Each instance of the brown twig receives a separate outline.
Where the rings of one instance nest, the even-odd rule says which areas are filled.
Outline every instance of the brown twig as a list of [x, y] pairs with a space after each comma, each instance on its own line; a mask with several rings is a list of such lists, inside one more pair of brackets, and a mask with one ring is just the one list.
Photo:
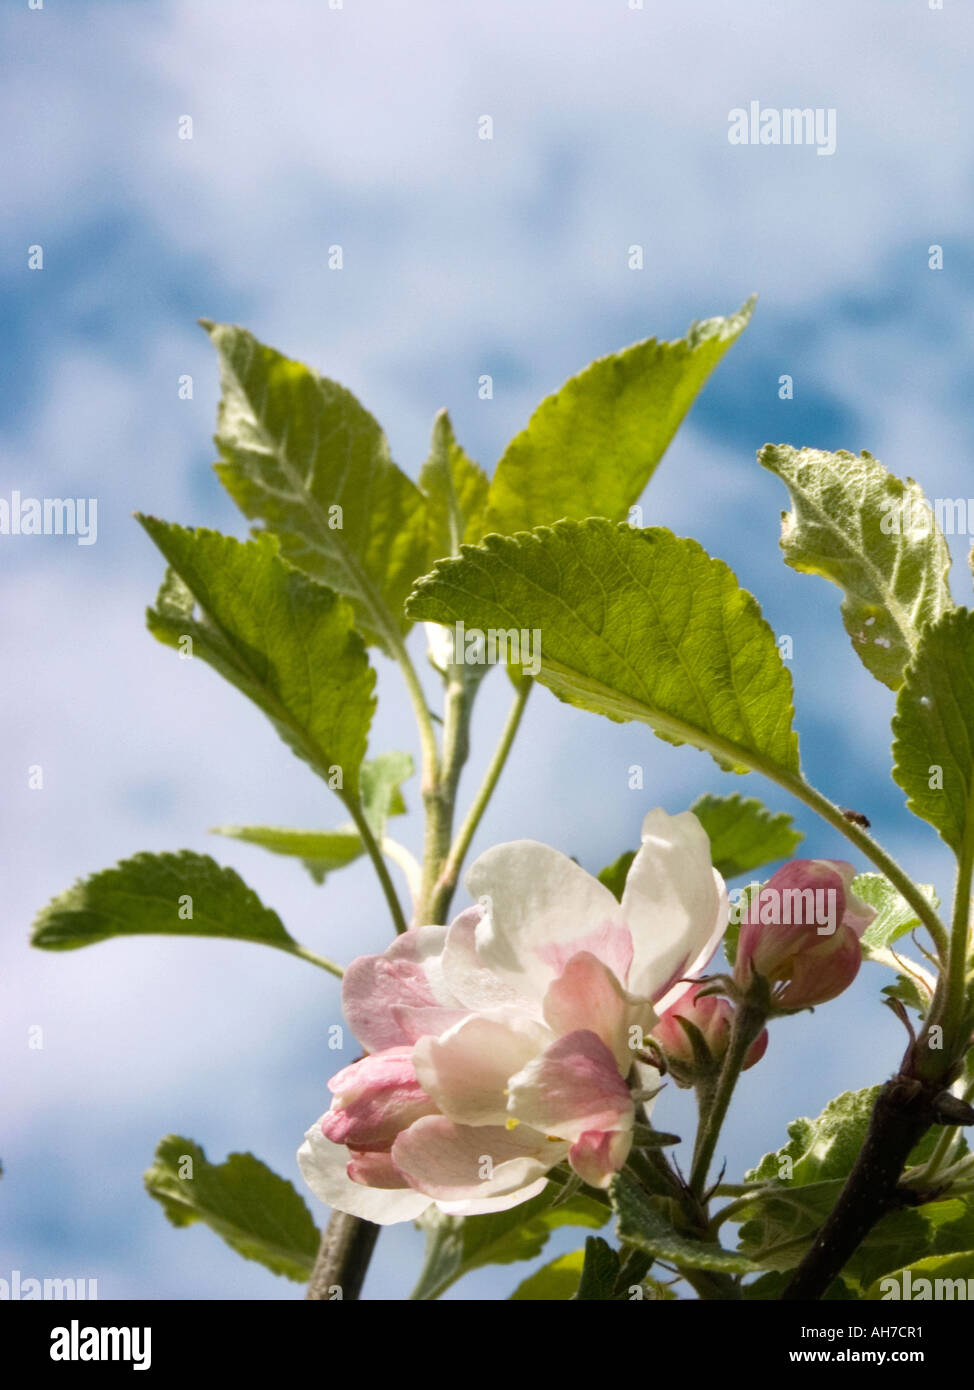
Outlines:
[[865, 1237], [881, 1217], [910, 1201], [909, 1189], [899, 1188], [899, 1179], [912, 1149], [934, 1123], [974, 1123], [974, 1110], [945, 1089], [945, 1078], [925, 1080], [908, 1074], [913, 1052], [912, 1046], [904, 1060], [904, 1068], [883, 1086], [875, 1103], [864, 1144], [833, 1210], [782, 1295], [783, 1300], [813, 1300], [821, 1298]]
[[357, 1300], [360, 1296], [362, 1287], [380, 1227], [372, 1223], [336, 1210], [332, 1214], [324, 1234], [305, 1297], [314, 1301]]

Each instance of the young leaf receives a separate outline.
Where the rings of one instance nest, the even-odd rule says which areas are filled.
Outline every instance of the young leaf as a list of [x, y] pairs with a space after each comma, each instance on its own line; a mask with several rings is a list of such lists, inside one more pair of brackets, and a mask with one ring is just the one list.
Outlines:
[[[788, 1125], [789, 1142], [781, 1150], [765, 1155], [755, 1169], [746, 1174], [747, 1180], [772, 1184], [734, 1217], [742, 1222], [739, 1248], [761, 1267], [781, 1272], [796, 1267], [830, 1212], [861, 1149], [879, 1087], [841, 1094], [830, 1102], [817, 1119], [799, 1118]], [[958, 1222], [964, 1215], [964, 1205], [954, 1202], [946, 1212], [943, 1203], [891, 1213], [874, 1227], [843, 1271], [843, 1279], [859, 1282], [872, 1280], [875, 1272], [904, 1262], [896, 1253], [949, 1247], [954, 1240], [969, 1244], [974, 1232]], [[938, 1132], [930, 1131], [910, 1155], [911, 1166], [924, 1162], [932, 1151]]]
[[607, 1301], [612, 1299], [620, 1268], [619, 1253], [601, 1237], [591, 1236], [586, 1238], [584, 1263], [578, 1287], [573, 1299], [580, 1301]]
[[650, 339], [594, 362], [540, 404], [524, 430], [512, 440], [499, 462], [490, 486], [485, 531], [508, 534], [561, 520], [600, 516], [622, 521], [643, 491], [678, 428], [713, 369], [749, 323], [754, 303], [752, 298], [738, 313], [693, 324], [684, 339], [668, 343]]
[[724, 1249], [715, 1243], [695, 1240], [681, 1233], [654, 1207], [636, 1184], [625, 1174], [619, 1174], [613, 1180], [609, 1193], [618, 1216], [618, 1233], [621, 1240], [679, 1268], [744, 1273], [755, 1271], [760, 1268], [744, 1255]]
[[925, 1016], [931, 1003], [931, 997], [922, 990], [917, 980], [905, 974], [898, 974], [895, 984], [885, 986], [881, 991], [882, 994], [915, 1009], [921, 1016]]
[[772, 813], [757, 799], [745, 799], [736, 794], [728, 796], [703, 795], [691, 808], [710, 838], [712, 862], [723, 878], [730, 879], [776, 861], [789, 858], [803, 838], [803, 834], [795, 829], [792, 816], [786, 813]]
[[138, 519], [172, 567], [153, 609], [147, 611], [148, 628], [160, 641], [183, 650], [191, 638], [193, 655], [201, 657], [263, 710], [286, 743], [347, 799], [357, 796], [360, 770], [374, 706], [374, 677], [363, 642], [354, 629], [351, 608], [333, 592], [282, 561], [271, 538], [243, 543], [207, 529], [190, 530], [146, 516]]
[[117, 936], [153, 934], [219, 937], [269, 945], [291, 952], [300, 949], [273, 910], [265, 907], [234, 870], [219, 865], [211, 858], [187, 850], [175, 853], [142, 853], [76, 883], [41, 910], [34, 922], [31, 943], [38, 948], [57, 950], [75, 949]]
[[506, 1211], [462, 1218], [450, 1216], [432, 1210], [417, 1222], [427, 1233], [425, 1263], [410, 1299], [422, 1301], [435, 1299], [466, 1273], [488, 1264], [506, 1264], [538, 1256], [555, 1227], [571, 1225], [599, 1228], [609, 1219], [609, 1208], [580, 1193], [556, 1206], [551, 1206], [560, 1190], [550, 1183], [545, 1190], [529, 1201]]
[[479, 547], [464, 547], [460, 557], [441, 561], [418, 585], [407, 604], [409, 615], [450, 625], [461, 619], [471, 628], [541, 630], [539, 679], [565, 701], [619, 721], [642, 720], [671, 743], [688, 742], [710, 751], [724, 768], [798, 772], [797, 736], [792, 730], [792, 684], [771, 631], [753, 597], [739, 588], [731, 571], [694, 542], [657, 527], [643, 531], [597, 519], [568, 521], [514, 537], [488, 536]]
[[[865, 950], [887, 948], [906, 933], [920, 927], [921, 923], [914, 910], [884, 876], [870, 872], [857, 875], [852, 882], [852, 890], [858, 897], [876, 910], [876, 916], [863, 935], [861, 943]], [[932, 885], [917, 885], [936, 909], [939, 905], [939, 900]]]
[[519, 1284], [510, 1297], [512, 1301], [542, 1300], [547, 1301], [571, 1300], [578, 1288], [585, 1257], [585, 1249], [579, 1249], [549, 1262]]
[[221, 480], [247, 518], [258, 519], [279, 537], [284, 558], [352, 600], [358, 627], [368, 641], [393, 651], [407, 626], [401, 605], [414, 579], [428, 567], [429, 543], [427, 507], [419, 488], [392, 462], [385, 436], [376, 421], [345, 388], [262, 344], [242, 328], [202, 321], [219, 355], [222, 391], [216, 440], [223, 461], [215, 465]]
[[468, 457], [456, 440], [448, 414], [442, 409], [437, 415], [434, 423], [430, 454], [420, 473], [419, 486], [427, 499], [431, 536], [429, 563], [457, 552], [461, 542], [477, 543], [483, 534], [489, 482], [483, 470]]
[[906, 794], [909, 809], [935, 827], [944, 841], [959, 855], [969, 846], [974, 832], [974, 611], [956, 608], [925, 630], [898, 697], [893, 724], [894, 779]]
[[798, 571], [822, 575], [843, 589], [842, 618], [853, 645], [869, 672], [893, 690], [902, 684], [905, 666], [916, 651], [923, 628], [953, 607], [948, 585], [949, 551], [931, 510], [916, 482], [895, 478], [869, 453], [854, 454], [768, 445], [757, 455], [761, 464], [782, 479], [790, 491], [794, 511], [782, 514], [781, 546], [787, 563]]
[[[315, 881], [323, 884], [328, 873], [346, 866], [365, 853], [365, 846], [356, 825], [349, 823], [330, 831], [318, 831], [262, 826], [233, 826], [217, 827], [211, 832], [257, 845], [275, 853], [299, 857]], [[360, 783], [363, 811], [377, 841], [381, 844], [388, 816], [404, 814], [406, 809], [400, 789], [401, 782], [413, 774], [412, 756], [405, 753], [387, 753], [361, 765]]]
[[366, 851], [358, 830], [351, 822], [332, 831], [318, 831], [266, 826], [230, 826], [216, 827], [210, 832], [259, 846], [272, 852], [299, 858], [317, 884], [324, 883], [328, 874], [352, 863]]
[[297, 1282], [306, 1282], [310, 1276], [321, 1238], [305, 1203], [294, 1187], [249, 1153], [233, 1153], [222, 1165], [209, 1164], [202, 1149], [191, 1140], [171, 1135], [159, 1142], [152, 1167], [145, 1174], [145, 1188], [161, 1205], [170, 1222], [179, 1228], [202, 1220], [239, 1254]]
[[380, 755], [362, 764], [360, 779], [360, 792], [364, 815], [376, 838], [381, 840], [389, 816], [406, 814], [406, 807], [401, 790], [402, 783], [414, 775], [413, 757], [407, 752], [392, 751]]

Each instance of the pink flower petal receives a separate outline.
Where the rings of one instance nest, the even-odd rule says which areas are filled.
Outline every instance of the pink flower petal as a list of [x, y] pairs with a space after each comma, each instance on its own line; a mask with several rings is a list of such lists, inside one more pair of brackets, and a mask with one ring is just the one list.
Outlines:
[[610, 1132], [589, 1130], [584, 1132], [573, 1145], [569, 1153], [569, 1161], [573, 1169], [582, 1180], [597, 1188], [607, 1188], [614, 1174], [621, 1170], [625, 1163], [632, 1145], [632, 1131], [614, 1131]]
[[[613, 1053], [620, 1070], [628, 1071], [631, 1060], [628, 1030], [632, 1009], [617, 977], [611, 969], [593, 954], [583, 950], [568, 960], [559, 977], [549, 987], [544, 1000], [544, 1017], [558, 1037], [582, 1030], [587, 1030], [596, 1034]], [[638, 1020], [641, 1030], [647, 1030], [655, 1021], [652, 1009], [647, 1007]]]
[[371, 1188], [386, 1190], [412, 1190], [401, 1172], [396, 1166], [390, 1152], [366, 1151], [358, 1151], [350, 1149], [346, 1171], [349, 1178], [356, 1184]]
[[526, 1128], [512, 1130], [499, 1126], [460, 1126], [443, 1116], [431, 1116], [419, 1120], [400, 1135], [393, 1146], [392, 1157], [414, 1189], [440, 1201], [482, 1200], [515, 1192], [537, 1182], [550, 1168], [565, 1158], [569, 1145], [549, 1142], [544, 1136]]
[[537, 948], [537, 954], [560, 976], [570, 961], [580, 953], [590, 954], [600, 962], [624, 985], [627, 979], [633, 956], [633, 942], [631, 932], [626, 925], [607, 920], [593, 930], [564, 941], [547, 943]]
[[422, 927], [412, 929], [397, 939], [384, 954], [358, 957], [348, 966], [343, 980], [342, 999], [344, 1013], [356, 1037], [370, 1053], [410, 1043], [412, 1040], [394, 1015], [394, 1008], [401, 1006], [417, 1008], [454, 1004], [455, 1000], [436, 996], [429, 976], [428, 963], [441, 952], [447, 930], [442, 927]]
[[630, 1094], [612, 1052], [595, 1033], [583, 1029], [564, 1036], [510, 1080], [509, 1112], [520, 1121], [546, 1134], [573, 1141], [587, 1130], [609, 1130], [632, 1127], [634, 1109]]
[[327, 1083], [335, 1096], [332, 1107], [323, 1119], [322, 1132], [330, 1141], [358, 1149], [388, 1149], [399, 1132], [421, 1116], [434, 1113], [437, 1107], [419, 1084], [413, 1066], [410, 1047], [398, 1047], [368, 1056], [343, 1069]]

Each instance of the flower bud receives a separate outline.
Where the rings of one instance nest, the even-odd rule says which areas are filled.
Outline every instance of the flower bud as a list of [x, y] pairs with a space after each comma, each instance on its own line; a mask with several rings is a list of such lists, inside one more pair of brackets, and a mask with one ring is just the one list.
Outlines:
[[[659, 1045], [670, 1063], [675, 1065], [674, 1079], [680, 1080], [679, 1073], [683, 1072], [689, 1077], [697, 1065], [690, 1037], [678, 1019], [684, 1019], [698, 1029], [714, 1062], [719, 1062], [726, 1052], [729, 1044], [735, 1009], [727, 999], [713, 995], [698, 996], [698, 991], [694, 989], [684, 994], [678, 1002], [663, 1014], [651, 1035]], [[745, 1058], [744, 1070], [753, 1065], [763, 1056], [767, 1046], [768, 1037], [766, 1028], [752, 1044]]]
[[772, 987], [775, 1007], [791, 1011], [823, 1003], [839, 995], [854, 979], [861, 963], [860, 937], [876, 913], [851, 892], [854, 867], [842, 861], [794, 860], [780, 868], [749, 903], [743, 914], [734, 976], [738, 984], [747, 989], [755, 973], [765, 978]]

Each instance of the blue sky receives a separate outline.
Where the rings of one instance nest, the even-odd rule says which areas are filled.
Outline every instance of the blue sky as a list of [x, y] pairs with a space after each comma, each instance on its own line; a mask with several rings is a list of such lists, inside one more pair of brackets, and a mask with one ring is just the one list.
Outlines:
[[[248, 1148], [298, 1182], [294, 1150], [326, 1099], [327, 1027], [341, 1018], [337, 986], [301, 963], [241, 945], [149, 939], [48, 956], [25, 946], [33, 912], [74, 880], [141, 849], [197, 848], [235, 866], [302, 940], [342, 959], [383, 946], [389, 932], [367, 870], [357, 865], [318, 890], [295, 866], [206, 834], [217, 823], [333, 824], [344, 818], [256, 711], [199, 664], [178, 662], [143, 629], [162, 568], [131, 512], [246, 531], [210, 470], [217, 372], [197, 317], [233, 320], [348, 385], [384, 424], [396, 461], [415, 475], [438, 407], [447, 405], [463, 445], [489, 469], [539, 399], [594, 357], [645, 336], [679, 337], [692, 319], [732, 311], [754, 290], [761, 296], [751, 328], [719, 369], [645, 494], [644, 519], [697, 537], [757, 594], [775, 631], [793, 636], [798, 727], [808, 776], [838, 801], [866, 809], [880, 838], [918, 875], [948, 892], [950, 867], [932, 832], [910, 819], [888, 774], [889, 694], [862, 670], [839, 625], [837, 590], [784, 568], [776, 543], [784, 489], [753, 462], [766, 440], [869, 451], [937, 497], [973, 494], [970, 342], [974, 288], [970, 51], [974, 21], [958, 0], [811, 2], [621, 0], [497, 0], [490, 5], [307, 0], [117, 3], [10, 0], [0, 19], [6, 73], [0, 101], [5, 156], [0, 354], [0, 492], [99, 498], [98, 544], [81, 548], [68, 538], [0, 537], [4, 647], [2, 1013], [5, 1088], [0, 1274], [97, 1277], [103, 1298], [301, 1297], [301, 1289], [239, 1259], [206, 1230], [173, 1231], [140, 1186], [157, 1139], [171, 1130], [194, 1137], [213, 1159]], [[536, 691], [520, 743], [474, 848], [526, 835], [559, 846], [594, 871], [633, 843], [649, 806], [680, 810], [706, 790], [738, 790], [787, 805], [771, 787], [721, 774], [707, 757], [565, 708]], [[836, 1090], [879, 1081], [898, 1060], [899, 1025], [878, 1006], [879, 967], [868, 967], [840, 1002], [775, 1028], [767, 1059], [746, 1078], [722, 1146], [734, 1171], [781, 1143], [790, 1117], [816, 1113]], [[837, 152], [728, 144], [728, 111], [749, 104], [836, 108]], [[367, 1294], [399, 1298], [410, 1286], [418, 1239], [408, 1226], [383, 1234]], [[413, 745], [392, 673], [383, 668], [374, 749]], [[470, 793], [506, 707], [503, 679], [484, 686], [481, 733], [464, 786]], [[457, 1296], [504, 1296], [528, 1267], [473, 1275]], [[844, 855], [841, 840], [800, 815], [811, 855]], [[965, 538], [955, 537], [954, 597], [966, 602]], [[666, 1093], [658, 1116], [679, 1133], [686, 1098]], [[644, 764], [645, 791], [628, 791], [626, 770]], [[44, 791], [27, 790], [27, 766], [44, 766]], [[794, 401], [777, 399], [780, 374], [794, 376]], [[27, 1049], [27, 1027], [44, 1027], [44, 1050]], [[644, 270], [627, 269], [631, 244], [644, 246]], [[45, 268], [28, 271], [27, 247], [40, 244]], [[477, 399], [482, 372], [494, 376], [494, 399]], [[493, 117], [494, 140], [477, 140], [480, 115]], [[944, 270], [928, 269], [929, 245], [943, 246]], [[344, 249], [343, 271], [326, 268], [333, 243]], [[195, 379], [191, 402], [176, 394], [183, 373]], [[193, 140], [177, 138], [182, 115], [193, 116]]]

